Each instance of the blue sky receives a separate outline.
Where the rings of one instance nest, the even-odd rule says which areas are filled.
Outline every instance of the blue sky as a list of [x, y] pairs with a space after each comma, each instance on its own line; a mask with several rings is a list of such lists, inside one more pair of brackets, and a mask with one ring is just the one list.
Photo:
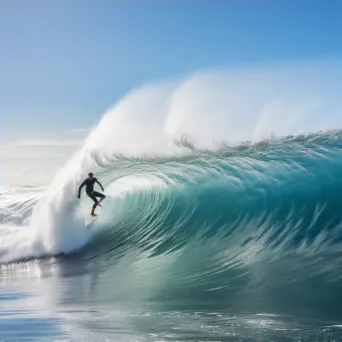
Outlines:
[[340, 58], [342, 54], [342, 23], [341, 18], [342, 4], [340, 0], [319, 1], [315, 0], [233, 1], [98, 1], [76, 2], [55, 0], [30, 2], [18, 1], [1, 1], [0, 6], [0, 39], [1, 45], [0, 62], [1, 132], [2, 140], [10, 140], [16, 136], [24, 138], [49, 132], [65, 131], [92, 125], [106, 109], [131, 89], [146, 82], [185, 74], [202, 69], [221, 66], [231, 67], [330, 58]]

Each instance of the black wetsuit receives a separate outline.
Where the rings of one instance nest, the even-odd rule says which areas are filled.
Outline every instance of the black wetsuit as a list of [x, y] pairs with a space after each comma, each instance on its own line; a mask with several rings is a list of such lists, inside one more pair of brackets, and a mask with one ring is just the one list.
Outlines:
[[79, 188], [79, 192], [78, 197], [80, 197], [82, 187], [85, 185], [86, 187], [86, 194], [95, 202], [94, 207], [96, 207], [98, 203], [98, 201], [96, 197], [99, 197], [103, 199], [105, 198], [105, 195], [101, 193], [94, 191], [94, 183], [96, 182], [101, 186], [102, 190], [103, 188], [101, 184], [97, 179], [97, 178], [94, 177], [91, 179], [88, 178], [83, 181]]

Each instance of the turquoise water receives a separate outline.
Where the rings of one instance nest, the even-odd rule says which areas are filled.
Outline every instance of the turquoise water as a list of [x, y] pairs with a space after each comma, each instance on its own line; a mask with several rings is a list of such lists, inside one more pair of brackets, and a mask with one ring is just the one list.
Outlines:
[[[342, 194], [342, 135], [340, 130], [239, 146], [232, 148], [225, 146], [212, 152], [194, 149], [186, 155], [169, 158], [126, 158], [116, 155], [100, 165], [97, 175], [105, 187], [107, 196], [100, 216], [91, 227], [84, 227], [83, 219], [91, 204], [85, 196], [64, 217], [83, 217], [77, 227], [77, 219], [59, 221], [58, 230], [32, 231], [32, 216], [37, 215], [33, 210], [48, 198], [50, 190], [30, 187], [7, 188], [1, 189], [1, 201], [5, 204], [1, 214], [0, 283], [0, 340], [11, 341], [51, 340], [178, 341], [338, 341], [342, 339], [341, 283], [342, 279]], [[44, 236], [44, 246], [39, 239]]]

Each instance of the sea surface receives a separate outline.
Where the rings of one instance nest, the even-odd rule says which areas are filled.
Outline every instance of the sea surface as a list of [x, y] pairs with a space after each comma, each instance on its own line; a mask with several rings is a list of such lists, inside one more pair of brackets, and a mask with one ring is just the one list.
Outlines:
[[118, 154], [105, 160], [97, 160], [96, 175], [103, 185], [107, 196], [100, 215], [92, 225], [84, 226], [92, 204], [83, 191], [81, 201], [76, 198], [78, 186], [87, 173], [69, 172], [77, 162], [72, 160], [49, 187], [7, 186], [0, 189], [0, 341], [285, 341], [342, 341], [342, 132], [336, 130], [243, 144], [232, 147], [222, 145], [214, 150], [201, 150], [187, 145], [189, 152], [182, 155], [130, 158]]

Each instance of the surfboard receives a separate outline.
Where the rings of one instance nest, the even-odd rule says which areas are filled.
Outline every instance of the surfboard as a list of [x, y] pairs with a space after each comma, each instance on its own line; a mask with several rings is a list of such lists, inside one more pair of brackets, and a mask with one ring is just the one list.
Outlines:
[[86, 227], [92, 224], [99, 216], [101, 212], [102, 207], [97, 206], [95, 210], [95, 214], [98, 216], [94, 216], [96, 217], [90, 215], [90, 214], [87, 215], [85, 219], [85, 225]]

